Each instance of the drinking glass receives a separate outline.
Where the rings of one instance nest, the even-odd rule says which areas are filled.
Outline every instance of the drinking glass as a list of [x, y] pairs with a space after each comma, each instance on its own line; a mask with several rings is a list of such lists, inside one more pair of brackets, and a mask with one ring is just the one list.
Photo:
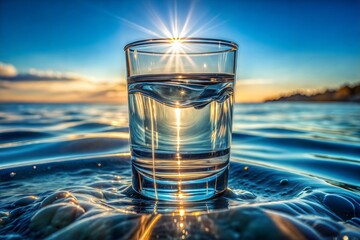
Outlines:
[[158, 200], [179, 201], [193, 201], [204, 200], [220, 194], [226, 190], [228, 178], [234, 95], [234, 82], [236, 67], [237, 44], [229, 41], [213, 39], [193, 38], [184, 39], [151, 39], [134, 42], [125, 46], [127, 73], [130, 139], [132, 174], [132, 186], [134, 190], [144, 196]]

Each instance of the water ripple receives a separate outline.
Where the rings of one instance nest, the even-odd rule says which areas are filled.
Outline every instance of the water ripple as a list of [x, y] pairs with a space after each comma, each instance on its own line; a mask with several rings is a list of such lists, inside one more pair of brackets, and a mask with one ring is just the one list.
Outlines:
[[144, 198], [131, 189], [131, 179], [126, 106], [110, 105], [70, 105], [2, 104], [0, 110], [0, 239], [7, 239], [95, 239], [148, 237], [153, 238], [213, 238], [288, 239], [300, 238], [311, 239], [360, 239], [360, 158], [360, 143], [359, 130], [360, 106], [353, 104], [254, 104], [239, 105], [235, 107], [232, 159], [230, 168], [229, 189], [221, 196], [207, 201], [186, 203], [158, 202]]

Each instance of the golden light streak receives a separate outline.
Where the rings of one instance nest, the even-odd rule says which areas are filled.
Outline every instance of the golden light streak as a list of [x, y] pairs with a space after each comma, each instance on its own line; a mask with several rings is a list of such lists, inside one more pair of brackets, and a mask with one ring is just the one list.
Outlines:
[[305, 240], [306, 238], [297, 227], [297, 226], [292, 223], [292, 222], [285, 218], [273, 213], [269, 211], [270, 212], [266, 212], [266, 213], [277, 227], [284, 235], [289, 237], [290, 238], [294, 236], [296, 236], [297, 239], [301, 240]]
[[175, 111], [176, 117], [177, 135], [177, 140], [176, 153], [178, 165], [178, 179], [179, 177], [178, 186], [178, 195], [179, 199], [182, 199], [184, 197], [182, 193], [181, 192], [181, 164], [180, 147], [180, 134], [181, 116], [180, 108], [176, 108]]
[[154, 127], [154, 119], [155, 107], [154, 100], [153, 100], [149, 98], [148, 100], [149, 105], [151, 108], [150, 114], [151, 124], [151, 136], [152, 154], [152, 159], [153, 175], [154, 189], [156, 201], [158, 198], [156, 181], [155, 159], [155, 144]]
[[161, 214], [157, 214], [152, 220], [146, 228], [144, 232], [140, 238], [140, 240], [142, 240], [149, 239], [151, 232], [154, 226], [161, 216]]

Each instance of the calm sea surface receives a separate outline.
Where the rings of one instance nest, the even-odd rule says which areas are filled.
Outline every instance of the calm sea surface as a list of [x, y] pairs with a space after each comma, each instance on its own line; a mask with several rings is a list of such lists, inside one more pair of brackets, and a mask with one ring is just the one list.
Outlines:
[[167, 238], [184, 239], [193, 238], [218, 239], [360, 239], [360, 105], [337, 103], [326, 104], [300, 103], [268, 103], [264, 104], [235, 104], [229, 185], [229, 189], [221, 197], [201, 202], [185, 203], [158, 202], [138, 196], [132, 189], [129, 151], [128, 114], [126, 105], [70, 104], [0, 104], [0, 239], [122, 239], [143, 237], [147, 239]]

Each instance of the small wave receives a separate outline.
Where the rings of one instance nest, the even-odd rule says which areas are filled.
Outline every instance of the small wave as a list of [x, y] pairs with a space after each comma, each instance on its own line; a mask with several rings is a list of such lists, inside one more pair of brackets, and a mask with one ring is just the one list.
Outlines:
[[323, 153], [336, 155], [343, 156], [349, 156], [358, 159], [359, 154], [360, 150], [360, 146], [357, 144], [342, 142], [332, 142], [316, 140], [316, 139], [293, 137], [267, 137], [263, 135], [255, 134], [243, 134], [233, 133], [233, 140], [237, 143], [242, 143], [242, 141], [247, 141], [250, 139], [256, 140], [258, 145], [270, 146], [279, 148], [284, 147], [283, 150], [288, 151], [296, 150], [300, 151], [308, 150], [305, 152], [312, 153]]
[[16, 131], [12, 131], [0, 132], [0, 144], [2, 143], [6, 143], [17, 142], [27, 140], [34, 140], [44, 138], [49, 138], [54, 136], [54, 134], [50, 133], [35, 131], [22, 130], [18, 130]]
[[84, 122], [86, 123], [82, 123], [76, 124], [70, 127], [66, 128], [67, 131], [88, 131], [86, 132], [93, 131], [102, 130], [112, 128], [112, 126], [108, 124], [101, 123], [95, 122]]
[[63, 157], [71, 157], [94, 154], [97, 153], [114, 153], [123, 151], [128, 149], [128, 136], [120, 136], [116, 137], [76, 137], [75, 139], [63, 140], [58, 140], [47, 142], [34, 143], [26, 145], [22, 145], [4, 148], [0, 153], [0, 158], [3, 158], [2, 164], [10, 164], [14, 162], [22, 162], [49, 159], [55, 159]]
[[[294, 236], [315, 239], [326, 238], [359, 237], [360, 197], [348, 191], [341, 190], [317, 179], [247, 163], [231, 162], [229, 189], [220, 197], [206, 201], [180, 204], [176, 203], [158, 202], [142, 197], [131, 190], [131, 175], [129, 170], [130, 160], [128, 156], [114, 156], [81, 159], [64, 162], [37, 164], [35, 170], [32, 165], [2, 170], [0, 188], [7, 191], [1, 193], [0, 216], [2, 226], [0, 234], [9, 234], [24, 238], [36, 238], [62, 239], [74, 236], [78, 239], [86, 239], [92, 237], [107, 238], [120, 233], [127, 237], [144, 236], [146, 229], [150, 227], [149, 237], [176, 235], [184, 229], [190, 237], [204, 238], [208, 236], [217, 236], [224, 239], [235, 238], [240, 234], [253, 238], [271, 239], [276, 238], [290, 238]], [[41, 181], [41, 189], [34, 186]], [[16, 190], [12, 183], [17, 183]], [[266, 223], [266, 234], [263, 232]]]

